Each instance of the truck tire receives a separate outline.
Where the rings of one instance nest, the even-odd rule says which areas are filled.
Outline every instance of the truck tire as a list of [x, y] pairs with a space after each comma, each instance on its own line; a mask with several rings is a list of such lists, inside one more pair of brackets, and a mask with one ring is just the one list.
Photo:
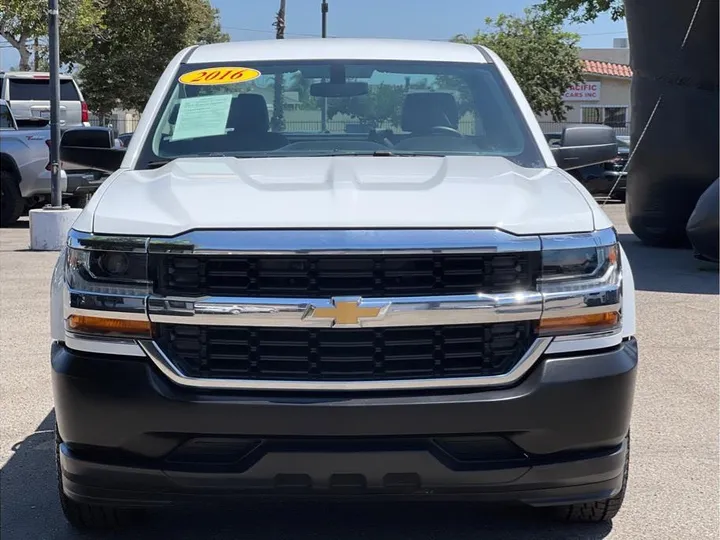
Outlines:
[[131, 522], [137, 513], [126, 509], [94, 505], [75, 502], [64, 493], [62, 482], [62, 474], [60, 466], [60, 445], [61, 441], [56, 425], [55, 432], [55, 447], [58, 490], [60, 502], [63, 514], [72, 527], [79, 530], [109, 530], [116, 529]]
[[0, 169], [0, 226], [6, 227], [16, 223], [24, 211], [25, 207], [25, 202], [21, 195], [18, 183], [13, 173], [5, 169]]
[[622, 488], [618, 494], [611, 498], [597, 501], [567, 505], [555, 507], [552, 509], [555, 513], [556, 517], [565, 522], [578, 523], [596, 523], [612, 520], [619, 512], [622, 506], [624, 499], [628, 480], [630, 453], [630, 436], [628, 435], [626, 439], [627, 445], [627, 450], [623, 472]]

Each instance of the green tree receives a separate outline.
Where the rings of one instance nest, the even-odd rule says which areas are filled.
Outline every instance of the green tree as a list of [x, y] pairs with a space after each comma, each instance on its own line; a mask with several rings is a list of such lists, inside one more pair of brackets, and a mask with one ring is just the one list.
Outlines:
[[[18, 69], [24, 71], [31, 70], [31, 59], [34, 53], [40, 67], [47, 63], [47, 49], [46, 38], [48, 31], [47, 0], [3, 0], [0, 4], [0, 35], [13, 47], [18, 51], [20, 58]], [[78, 55], [101, 28], [101, 21], [107, 0], [63, 0], [60, 4], [60, 54], [62, 62], [72, 62], [72, 58]], [[36, 39], [39, 47], [35, 48]]]
[[473, 36], [459, 35], [452, 39], [459, 42], [480, 44], [488, 47], [500, 56], [513, 74], [536, 114], [550, 114], [554, 121], [563, 121], [567, 112], [571, 107], [564, 104], [562, 97], [568, 86], [583, 81], [583, 66], [579, 56], [579, 35], [562, 30], [562, 20], [559, 16], [544, 12], [538, 9], [527, 8], [524, 17], [500, 14], [496, 19], [486, 18], [487, 31], [479, 31]]
[[612, 20], [616, 21], [625, 17], [625, 8], [623, 0], [544, 0], [537, 7], [543, 11], [563, 19], [569, 19], [573, 21], [582, 23], [594, 21], [600, 13], [610, 12]]
[[390, 122], [397, 125], [400, 120], [405, 90], [403, 86], [384, 84], [380, 84], [375, 86], [371, 86], [367, 95], [336, 99], [332, 100], [328, 107], [328, 117], [332, 118], [338, 114], [345, 114], [354, 118], [364, 125], [374, 128], [385, 122]]
[[305, 110], [315, 110], [320, 106], [319, 102], [315, 97], [310, 94], [311, 81], [305, 78], [301, 72], [297, 72], [291, 76], [287, 86], [286, 91], [298, 93], [299, 108]]
[[99, 114], [106, 114], [116, 107], [139, 110], [143, 109], [158, 79], [171, 59], [182, 49], [193, 44], [202, 44], [229, 40], [229, 36], [221, 31], [218, 19], [218, 13], [207, 0], [108, 0], [97, 33], [84, 50], [72, 59], [83, 66], [78, 75], [90, 109]]

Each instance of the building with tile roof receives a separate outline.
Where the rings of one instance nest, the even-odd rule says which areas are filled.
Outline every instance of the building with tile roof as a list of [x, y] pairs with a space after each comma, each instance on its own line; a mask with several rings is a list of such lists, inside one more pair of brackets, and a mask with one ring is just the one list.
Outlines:
[[632, 70], [629, 65], [618, 64], [593, 60], [583, 60], [584, 66], [585, 67], [584, 72], [587, 74], [626, 78], [632, 78]]
[[617, 42], [615, 47], [603, 49], [584, 49], [579, 53], [584, 65], [584, 74], [585, 82], [568, 88], [564, 95], [564, 102], [573, 108], [568, 111], [566, 123], [554, 123], [550, 117], [544, 116], [538, 117], [545, 132], [561, 131], [563, 126], [584, 123], [601, 123], [614, 126], [620, 134], [629, 134], [632, 71], [630, 64], [630, 51], [624, 42]]

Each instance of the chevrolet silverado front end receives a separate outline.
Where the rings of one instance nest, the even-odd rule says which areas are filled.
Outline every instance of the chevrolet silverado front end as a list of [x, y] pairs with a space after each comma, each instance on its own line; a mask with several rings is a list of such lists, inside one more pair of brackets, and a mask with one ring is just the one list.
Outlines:
[[[226, 44], [192, 48], [179, 54], [163, 75], [122, 161], [74, 224], [53, 276], [52, 359], [61, 503], [69, 520], [76, 526], [114, 525], [127, 509], [196, 501], [207, 496], [470, 498], [552, 507], [568, 520], [595, 521], [613, 518], [622, 503], [628, 475], [630, 422], [637, 360], [633, 274], [611, 223], [584, 188], [561, 168], [605, 160], [613, 137], [599, 127], [567, 131], [564, 144], [553, 156], [512, 76], [492, 51], [460, 44], [335, 40], [331, 51], [318, 43]], [[379, 86], [396, 84], [405, 102], [396, 130], [358, 134], [298, 133], [275, 126], [272, 131], [263, 95], [265, 73], [305, 77], [313, 95], [353, 111], [349, 95], [373, 96]], [[75, 146], [64, 140], [63, 159], [109, 164], [118, 149]], [[236, 91], [225, 95], [212, 80], [234, 77]]]

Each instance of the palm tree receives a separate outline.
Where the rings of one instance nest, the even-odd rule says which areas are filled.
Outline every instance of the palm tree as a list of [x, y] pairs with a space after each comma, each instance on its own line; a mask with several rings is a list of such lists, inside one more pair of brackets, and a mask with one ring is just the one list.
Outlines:
[[305, 79], [302, 73], [298, 71], [298, 73], [293, 74], [287, 86], [287, 91], [298, 92], [298, 99], [301, 108], [308, 108], [313, 109], [317, 106], [310, 94], [311, 82], [307, 79]]
[[[283, 94], [283, 73], [275, 73], [273, 108], [273, 114], [271, 123], [273, 131], [282, 131], [284, 127]], [[276, 19], [273, 24], [276, 28], [276, 39], [284, 39], [285, 29], [285, 14], [286, 0], [280, 0], [280, 7], [276, 15]]]

